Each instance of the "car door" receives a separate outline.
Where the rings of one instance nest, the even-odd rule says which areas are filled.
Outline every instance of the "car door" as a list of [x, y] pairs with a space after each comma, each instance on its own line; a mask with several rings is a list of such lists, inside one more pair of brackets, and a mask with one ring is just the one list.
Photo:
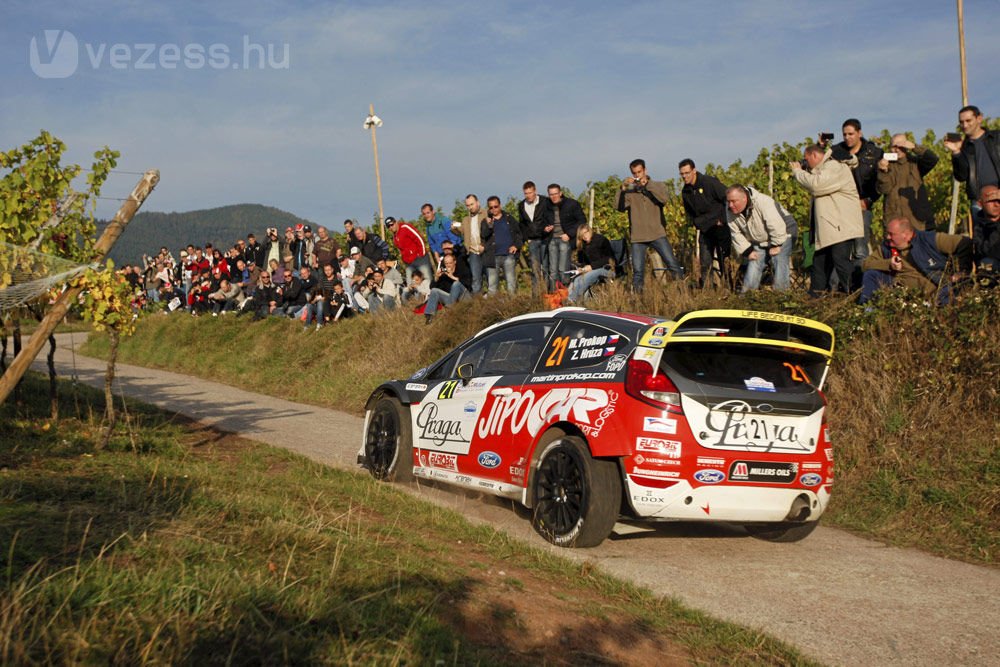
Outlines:
[[[497, 492], [511, 492], [511, 484], [523, 487], [524, 449], [528, 446], [518, 421], [524, 408], [522, 389], [526, 378], [537, 361], [553, 325], [549, 320], [517, 323], [486, 334], [468, 344], [456, 354], [450, 377], [432, 385], [415, 418], [414, 437], [418, 447], [428, 450], [428, 465], [434, 460], [463, 475], [483, 481], [479, 486]], [[430, 452], [440, 452], [448, 456], [431, 456]]]

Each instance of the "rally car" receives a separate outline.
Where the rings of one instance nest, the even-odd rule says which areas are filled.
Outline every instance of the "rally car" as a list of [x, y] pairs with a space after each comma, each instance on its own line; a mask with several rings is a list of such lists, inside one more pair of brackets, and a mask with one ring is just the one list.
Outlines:
[[834, 347], [834, 331], [822, 323], [795, 316], [756, 311], [708, 310], [689, 312], [672, 321], [647, 316], [566, 308], [516, 317], [483, 330], [413, 377], [380, 385], [367, 401], [363, 440], [357, 461], [377, 478], [387, 480], [427, 479], [507, 497], [531, 509], [535, 530], [556, 546], [594, 547], [608, 537], [619, 518], [654, 521], [722, 521], [743, 524], [753, 535], [777, 541], [795, 541], [811, 533], [829, 501], [833, 479], [833, 455], [825, 417], [826, 399], [821, 391]]

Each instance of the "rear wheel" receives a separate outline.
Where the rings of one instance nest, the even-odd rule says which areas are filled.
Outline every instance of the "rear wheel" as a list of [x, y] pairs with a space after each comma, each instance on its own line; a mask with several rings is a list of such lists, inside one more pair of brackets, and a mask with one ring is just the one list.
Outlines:
[[412, 442], [411, 426], [408, 411], [395, 397], [385, 396], [377, 401], [372, 410], [365, 436], [365, 454], [371, 474], [377, 479], [388, 481], [409, 481], [413, 479]]
[[818, 521], [811, 521], [802, 523], [749, 524], [744, 526], [750, 535], [761, 540], [780, 543], [788, 543], [800, 541], [810, 535], [818, 525]]
[[616, 462], [593, 458], [583, 440], [575, 436], [568, 436], [557, 433], [551, 443], [539, 445], [543, 448], [534, 478], [534, 498], [533, 525], [536, 531], [552, 544], [564, 547], [593, 547], [601, 543], [610, 533], [618, 517], [621, 497], [621, 479]]

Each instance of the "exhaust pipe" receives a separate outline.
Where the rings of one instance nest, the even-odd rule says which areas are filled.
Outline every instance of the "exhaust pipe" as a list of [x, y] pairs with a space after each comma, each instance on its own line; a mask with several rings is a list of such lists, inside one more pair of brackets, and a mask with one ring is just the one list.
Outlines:
[[810, 505], [810, 500], [808, 496], [804, 494], [800, 494], [792, 502], [789, 512], [784, 520], [792, 522], [803, 522], [807, 520], [811, 512]]

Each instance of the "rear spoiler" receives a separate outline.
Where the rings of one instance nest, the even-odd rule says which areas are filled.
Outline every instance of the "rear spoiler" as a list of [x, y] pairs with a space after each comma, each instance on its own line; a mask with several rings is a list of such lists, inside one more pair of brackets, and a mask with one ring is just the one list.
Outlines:
[[650, 327], [640, 336], [638, 346], [663, 350], [669, 343], [692, 342], [719, 342], [721, 338], [727, 343], [735, 343], [793, 348], [821, 355], [829, 361], [832, 357], [835, 339], [833, 330], [827, 325], [817, 321], [797, 316], [760, 311], [714, 309], [689, 312], [674, 321], [661, 322]]

